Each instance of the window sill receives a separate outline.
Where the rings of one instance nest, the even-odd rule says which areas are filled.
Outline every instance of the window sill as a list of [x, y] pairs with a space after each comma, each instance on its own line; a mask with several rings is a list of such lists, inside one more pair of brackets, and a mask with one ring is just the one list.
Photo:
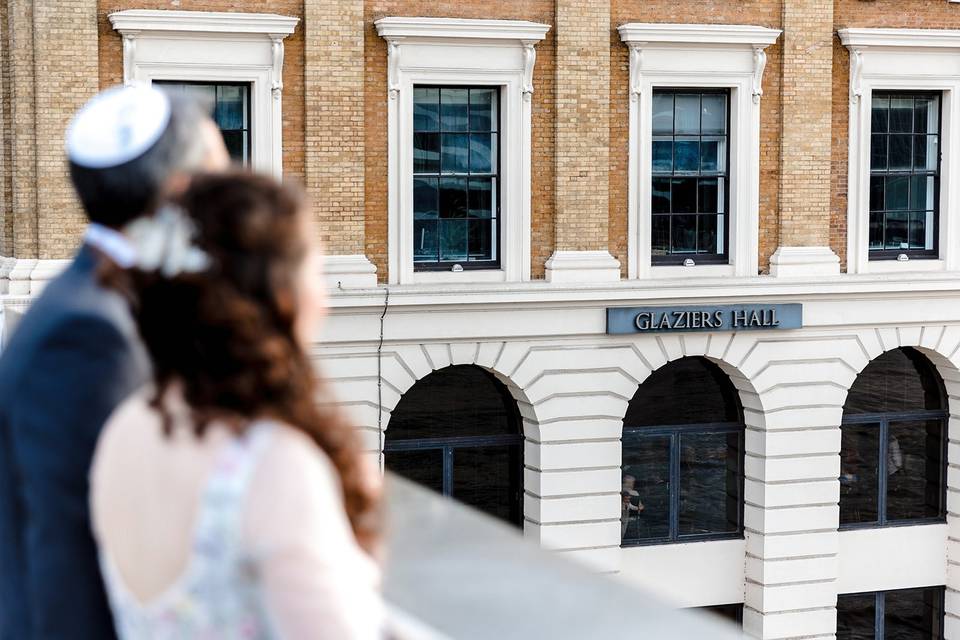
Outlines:
[[412, 281], [416, 284], [465, 284], [488, 283], [502, 283], [507, 281], [504, 269], [465, 270], [459, 272], [449, 271], [414, 271]]
[[907, 261], [889, 260], [869, 260], [867, 263], [863, 273], [884, 274], [894, 273], [925, 272], [937, 272], [946, 271], [946, 262], [941, 259], [928, 259], [916, 258]]
[[733, 277], [735, 273], [734, 265], [730, 264], [703, 264], [694, 266], [672, 265], [655, 265], [650, 268], [650, 279], [667, 278], [718, 277]]

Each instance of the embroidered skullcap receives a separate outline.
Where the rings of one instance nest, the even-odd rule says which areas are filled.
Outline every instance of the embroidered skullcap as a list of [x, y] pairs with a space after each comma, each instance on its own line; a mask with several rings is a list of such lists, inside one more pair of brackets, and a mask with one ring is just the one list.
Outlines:
[[171, 110], [169, 98], [160, 90], [146, 85], [112, 87], [96, 95], [85, 104], [74, 117], [67, 130], [66, 147], [68, 158], [77, 165], [92, 169], [104, 169], [121, 165], [141, 156], [159, 140], [169, 123]]

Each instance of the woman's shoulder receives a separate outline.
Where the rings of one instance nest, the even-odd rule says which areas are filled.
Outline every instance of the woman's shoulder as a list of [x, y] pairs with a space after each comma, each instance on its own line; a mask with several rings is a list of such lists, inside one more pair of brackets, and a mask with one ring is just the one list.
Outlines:
[[339, 485], [339, 480], [331, 460], [309, 435], [302, 430], [285, 423], [277, 421], [270, 421], [270, 437], [262, 456], [257, 474], [268, 479], [273, 483], [303, 490], [303, 485], [316, 488], [324, 485]]

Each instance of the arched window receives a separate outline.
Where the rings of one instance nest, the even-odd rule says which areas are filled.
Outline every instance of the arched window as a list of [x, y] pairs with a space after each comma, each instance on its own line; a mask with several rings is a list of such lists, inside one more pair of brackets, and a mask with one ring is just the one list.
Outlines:
[[738, 394], [729, 379], [716, 365], [704, 358], [688, 357], [670, 363], [655, 372], [641, 384], [629, 405], [624, 419], [623, 440], [621, 534], [623, 546], [742, 536], [743, 450], [744, 426]]
[[511, 523], [520, 524], [522, 520], [522, 444], [521, 422], [516, 403], [505, 386], [491, 374], [475, 365], [457, 365], [436, 371], [420, 380], [405, 393], [392, 413], [385, 434], [385, 466], [391, 471]]
[[946, 397], [940, 378], [931, 362], [914, 348], [902, 348], [886, 352], [871, 362], [858, 376], [848, 393], [842, 420], [840, 518], [841, 527], [880, 526], [907, 522], [944, 519], [946, 490]]

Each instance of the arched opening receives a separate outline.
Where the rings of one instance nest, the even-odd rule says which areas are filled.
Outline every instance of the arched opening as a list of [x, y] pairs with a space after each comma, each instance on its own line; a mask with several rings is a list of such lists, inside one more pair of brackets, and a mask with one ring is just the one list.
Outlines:
[[391, 415], [384, 443], [385, 468], [447, 496], [452, 497], [500, 519], [519, 525], [522, 521], [523, 471], [523, 441], [521, 421], [516, 402], [502, 383], [484, 369], [471, 365], [457, 365], [435, 371], [419, 381], [405, 393]]
[[870, 362], [857, 378], [848, 393], [842, 420], [840, 516], [841, 528], [874, 527], [918, 521], [942, 521], [945, 517], [946, 485], [947, 403], [943, 384], [934, 366], [923, 354], [912, 348], [899, 348], [887, 352]]
[[744, 421], [738, 393], [728, 377], [717, 365], [702, 357], [686, 357], [667, 364], [653, 373], [639, 387], [628, 407], [624, 420], [623, 436], [621, 538], [623, 546], [737, 537], [743, 532], [743, 481]]

